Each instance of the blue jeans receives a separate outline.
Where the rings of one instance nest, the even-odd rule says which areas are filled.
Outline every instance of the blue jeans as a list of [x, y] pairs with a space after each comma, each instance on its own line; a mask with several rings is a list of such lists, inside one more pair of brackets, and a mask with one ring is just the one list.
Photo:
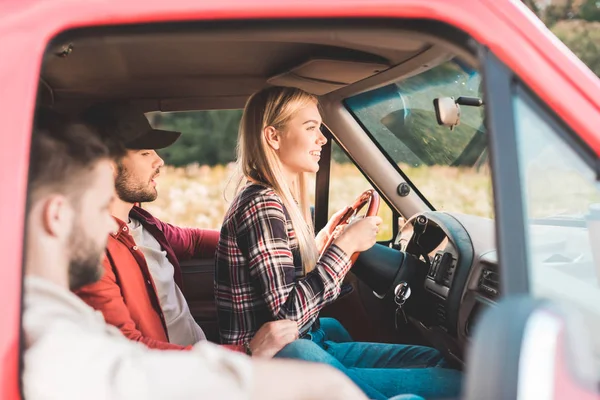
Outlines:
[[408, 393], [428, 398], [438, 398], [458, 396], [460, 392], [462, 374], [458, 371], [449, 368], [441, 354], [435, 349], [421, 346], [390, 344], [353, 342], [349, 334], [337, 320], [323, 317], [320, 321], [321, 327], [310, 333], [310, 338], [296, 340], [282, 349], [275, 357], [299, 359], [330, 364], [343, 372], [357, 384], [370, 399], [384, 400], [397, 395]]
[[391, 400], [425, 400], [420, 396], [408, 394], [402, 394], [404, 395], [394, 396], [395, 397], [388, 399]]

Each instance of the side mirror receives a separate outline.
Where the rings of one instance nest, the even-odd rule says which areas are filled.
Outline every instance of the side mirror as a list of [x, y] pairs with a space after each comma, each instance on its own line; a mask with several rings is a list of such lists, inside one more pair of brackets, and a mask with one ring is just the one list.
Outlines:
[[484, 103], [480, 98], [474, 97], [466, 97], [462, 96], [455, 100], [454, 97], [443, 97], [434, 99], [433, 102], [437, 121], [439, 125], [450, 127], [451, 130], [460, 123], [460, 118], [461, 114], [460, 105], [475, 107], [481, 107]]

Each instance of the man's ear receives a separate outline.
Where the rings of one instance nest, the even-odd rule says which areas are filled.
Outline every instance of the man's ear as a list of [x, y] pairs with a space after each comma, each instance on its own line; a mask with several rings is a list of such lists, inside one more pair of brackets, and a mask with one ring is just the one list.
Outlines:
[[269, 126], [264, 129], [263, 133], [266, 141], [269, 146], [275, 150], [279, 150], [281, 137], [278, 130], [271, 126]]
[[67, 239], [71, 234], [72, 226], [73, 228], [74, 211], [70, 202], [65, 196], [56, 194], [47, 198], [42, 211], [42, 220], [45, 231], [50, 235], [59, 239]]

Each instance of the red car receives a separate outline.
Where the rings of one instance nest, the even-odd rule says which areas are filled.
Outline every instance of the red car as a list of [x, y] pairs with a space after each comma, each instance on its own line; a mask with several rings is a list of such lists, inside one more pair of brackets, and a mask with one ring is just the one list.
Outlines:
[[[267, 85], [294, 85], [319, 95], [330, 142], [356, 166], [384, 201], [390, 235], [357, 259], [347, 293], [327, 311], [344, 322], [358, 340], [430, 343], [465, 370], [464, 399], [571, 399], [598, 398], [597, 364], [600, 347], [600, 215], [600, 185], [600, 81], [517, 0], [363, 0], [277, 1], [105, 0], [84, 2], [29, 0], [6, 0], [0, 3], [0, 104], [3, 142], [0, 148], [1, 222], [5, 232], [0, 249], [5, 258], [0, 273], [1, 399], [19, 398], [23, 245], [30, 135], [35, 106], [40, 104], [73, 114], [96, 102], [127, 99], [150, 111], [180, 111], [242, 108], [249, 94]], [[197, 264], [186, 273], [186, 294], [193, 313], [209, 333], [216, 322], [212, 292], [212, 264]], [[322, 152], [322, 166], [316, 179], [315, 224], [322, 227], [340, 190], [332, 176], [332, 148]], [[396, 288], [409, 286], [412, 292], [403, 309], [409, 322], [398, 321], [394, 297]], [[356, 186], [356, 196], [365, 188]]]

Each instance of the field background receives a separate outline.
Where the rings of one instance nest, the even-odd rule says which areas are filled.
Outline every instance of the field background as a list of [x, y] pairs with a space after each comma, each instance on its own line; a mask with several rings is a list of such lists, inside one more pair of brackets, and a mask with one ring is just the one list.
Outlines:
[[[143, 206], [160, 219], [178, 225], [205, 228], [219, 228], [234, 193], [236, 181], [231, 179], [235, 174], [234, 164], [211, 166], [192, 164], [185, 167], [165, 166], [157, 183], [159, 195], [156, 201]], [[436, 209], [460, 212], [488, 217], [492, 217], [493, 207], [488, 173], [484, 171], [477, 172], [471, 169], [446, 167], [429, 167], [413, 168], [402, 166], [404, 170], [417, 184]], [[353, 202], [358, 195], [370, 187], [368, 183], [353, 164], [341, 164], [333, 163], [332, 168], [330, 203], [330, 214]], [[383, 202], [379, 214], [384, 219], [384, 225], [380, 231], [379, 240], [390, 239], [392, 235], [392, 211]]]

